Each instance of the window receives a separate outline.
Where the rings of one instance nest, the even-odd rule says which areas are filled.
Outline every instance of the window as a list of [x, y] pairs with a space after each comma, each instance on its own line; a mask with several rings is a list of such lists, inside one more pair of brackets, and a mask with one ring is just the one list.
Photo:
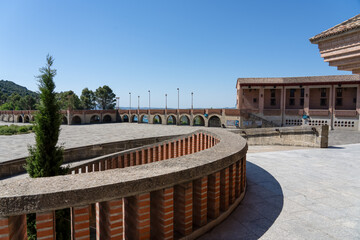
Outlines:
[[304, 98], [301, 98], [300, 101], [300, 105], [303, 106], [304, 106]]
[[292, 106], [295, 105], [295, 99], [293, 98], [291, 98], [289, 104], [290, 105]]
[[321, 98], [320, 101], [320, 106], [327, 106], [327, 102], [326, 104], [327, 100], [326, 102], [327, 99], [325, 98]]
[[295, 95], [296, 89], [290, 89], [290, 95], [289, 104], [290, 106], [294, 106], [295, 104]]
[[295, 96], [296, 89], [290, 89], [290, 98], [294, 98]]
[[271, 95], [270, 104], [271, 106], [275, 106], [276, 104], [276, 94], [275, 89], [271, 89], [270, 91]]
[[357, 104], [356, 103], [356, 98], [353, 98], [353, 103]]
[[304, 92], [304, 88], [301, 88], [300, 99], [300, 105], [303, 106], [304, 106], [304, 94], [305, 96]]
[[253, 98], [253, 103], [256, 103], [257, 102], [257, 98]]
[[335, 106], [342, 106], [343, 100], [342, 102], [342, 97], [343, 89], [341, 88], [337, 88], [336, 91], [336, 101]]
[[301, 98], [304, 98], [304, 88], [301, 88]]
[[326, 97], [326, 88], [322, 88], [320, 89], [321, 93], [321, 97], [323, 98]]

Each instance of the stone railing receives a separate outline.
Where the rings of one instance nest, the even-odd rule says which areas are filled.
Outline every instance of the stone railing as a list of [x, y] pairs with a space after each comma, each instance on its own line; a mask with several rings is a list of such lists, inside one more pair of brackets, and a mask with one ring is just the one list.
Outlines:
[[[141, 148], [113, 158], [109, 161], [104, 162], [104, 171], [100, 171], [102, 167], [102, 161], [98, 161], [99, 171], [92, 167], [86, 173], [35, 179], [7, 179], [0, 182], [0, 239], [26, 239], [26, 214], [36, 213], [37, 239], [54, 239], [55, 225], [54, 215], [56, 210], [63, 209], [70, 209], [71, 215], [70, 223], [72, 239], [90, 239], [90, 227], [90, 223], [96, 222], [96, 239], [166, 239], [194, 239], [210, 229], [223, 220], [231, 213], [244, 197], [246, 185], [246, 158], [247, 144], [245, 140], [238, 135], [219, 129], [213, 129], [209, 131], [199, 131], [189, 135], [164, 142], [151, 148]], [[129, 161], [125, 161], [126, 154], [128, 154]], [[145, 155], [149, 156], [154, 153], [147, 161]], [[110, 166], [106, 171], [106, 166]]]
[[[151, 144], [157, 143], [177, 136], [161, 136], [148, 138], [128, 140], [115, 142], [97, 144], [79, 147], [65, 149], [64, 154], [64, 162], [65, 164], [98, 157], [100, 156], [109, 154], [134, 148], [146, 145]], [[2, 162], [0, 162], [0, 179], [23, 173], [25, 172], [24, 166], [26, 163], [26, 157], [14, 159]]]
[[230, 130], [233, 132], [239, 134], [244, 137], [247, 141], [249, 145], [273, 145], [296, 146], [311, 147], [328, 148], [328, 131], [329, 127], [327, 125], [314, 127], [308, 126], [285, 127], [277, 128], [264, 128], [248, 129]]

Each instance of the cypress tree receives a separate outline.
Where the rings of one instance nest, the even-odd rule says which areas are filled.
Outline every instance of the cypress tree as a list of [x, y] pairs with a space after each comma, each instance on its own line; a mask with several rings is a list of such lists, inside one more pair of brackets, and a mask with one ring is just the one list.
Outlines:
[[39, 177], [46, 177], [66, 174], [67, 169], [61, 167], [63, 160], [63, 146], [56, 146], [57, 144], [60, 131], [60, 126], [62, 121], [60, 109], [60, 106], [57, 99], [56, 100], [55, 85], [53, 79], [56, 74], [56, 70], [51, 68], [54, 61], [53, 56], [47, 55], [47, 65], [41, 68], [40, 71], [41, 75], [38, 76], [39, 81], [40, 99], [40, 103], [38, 107], [39, 111], [35, 118], [34, 130], [36, 142], [34, 146], [29, 146], [29, 156], [27, 159], [26, 169], [29, 175], [34, 178]]

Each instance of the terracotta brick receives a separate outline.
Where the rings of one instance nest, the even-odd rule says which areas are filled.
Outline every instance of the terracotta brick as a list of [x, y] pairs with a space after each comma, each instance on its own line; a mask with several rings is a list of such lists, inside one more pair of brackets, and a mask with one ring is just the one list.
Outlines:
[[175, 231], [179, 232], [181, 235], [186, 236], [192, 232], [193, 217], [193, 185], [191, 181], [187, 183], [181, 184], [175, 186], [174, 191], [174, 225]]
[[218, 217], [220, 213], [220, 172], [218, 172], [208, 176], [208, 217], [212, 219], [214, 219]]
[[84, 206], [80, 207], [75, 207], [71, 208], [71, 229], [72, 239], [83, 236], [88, 236], [88, 238], [83, 238], [86, 239], [90, 239], [89, 216], [90, 215], [89, 206]]

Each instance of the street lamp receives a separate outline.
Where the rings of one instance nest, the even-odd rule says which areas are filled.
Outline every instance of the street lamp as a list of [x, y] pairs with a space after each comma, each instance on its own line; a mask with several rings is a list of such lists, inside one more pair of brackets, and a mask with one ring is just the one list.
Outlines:
[[119, 101], [120, 97], [116, 97], [117, 103], [117, 107], [118, 105], [117, 109], [119, 110], [120, 109], [119, 105]]
[[165, 113], [167, 113], [167, 94], [165, 94]]
[[129, 113], [131, 116], [131, 92], [129, 92]]
[[[138, 114], [139, 116], [140, 104], [140, 96], [138, 96]], [[139, 119], [138, 118], [138, 120], [139, 120]]]
[[151, 95], [150, 90], [148, 90], [149, 96], [149, 111], [148, 109], [149, 115], [149, 119], [150, 117], [150, 93]]
[[179, 88], [177, 88], [178, 94], [178, 103], [177, 116], [178, 119], [177, 120], [178, 125], [180, 121], [179, 114], [180, 114], [179, 111]]
[[193, 92], [191, 92], [191, 109], [193, 112]]

